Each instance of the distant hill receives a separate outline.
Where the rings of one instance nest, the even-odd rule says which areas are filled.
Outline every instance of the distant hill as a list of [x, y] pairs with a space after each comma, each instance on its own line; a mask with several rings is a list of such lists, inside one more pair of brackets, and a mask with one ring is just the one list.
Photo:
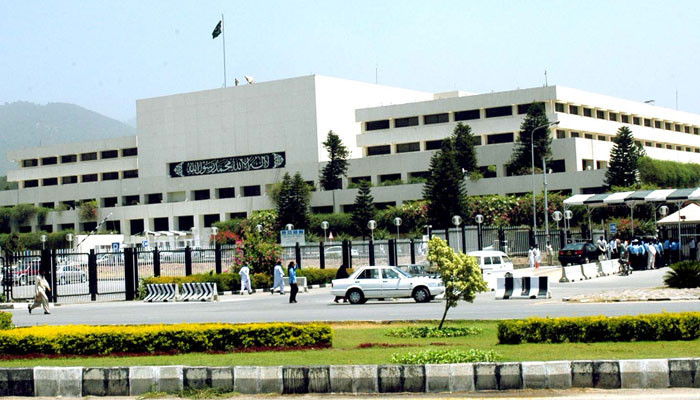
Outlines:
[[17, 166], [7, 160], [7, 150], [92, 140], [132, 135], [136, 135], [136, 129], [129, 125], [73, 104], [61, 103], [51, 103], [44, 105], [40, 105], [27, 102], [16, 102], [0, 105], [0, 175], [6, 175], [7, 171]]

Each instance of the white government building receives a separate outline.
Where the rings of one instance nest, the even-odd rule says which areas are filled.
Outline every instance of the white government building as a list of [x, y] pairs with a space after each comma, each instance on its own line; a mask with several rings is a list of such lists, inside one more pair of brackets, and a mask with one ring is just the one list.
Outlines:
[[[614, 135], [621, 126], [628, 125], [651, 158], [700, 163], [700, 115], [558, 86], [550, 86], [484, 94], [459, 92], [431, 93], [314, 75], [154, 98], [137, 101], [137, 136], [8, 151], [8, 158], [17, 163], [17, 168], [8, 172], [8, 181], [19, 183], [19, 190], [0, 191], [0, 207], [26, 203], [63, 210], [48, 213], [46, 220], [12, 228], [20, 232], [94, 229], [95, 221], [81, 221], [74, 206], [81, 201], [93, 199], [99, 203], [99, 219], [107, 217], [106, 228], [126, 234], [126, 241], [139, 243], [141, 232], [188, 232], [189, 237], [208, 239], [212, 222], [249, 215], [253, 210], [274, 208], [267, 191], [287, 173], [299, 172], [318, 188], [320, 171], [328, 157], [322, 143], [332, 129], [351, 151], [350, 166], [341, 190], [313, 192], [311, 205], [316, 212], [350, 211], [358, 189], [348, 188], [362, 179], [372, 179], [375, 203], [380, 207], [422, 198], [422, 183], [414, 183], [427, 173], [430, 157], [459, 122], [470, 125], [479, 140], [478, 163], [486, 177], [466, 184], [469, 195], [531, 193], [532, 176], [506, 176], [505, 165], [510, 158], [524, 115], [532, 102], [543, 103], [549, 120], [560, 122], [552, 131], [553, 162], [548, 167], [548, 190], [573, 194], [601, 192]], [[542, 175], [537, 175], [537, 191], [543, 190]], [[401, 185], [386, 185], [401, 180]]]

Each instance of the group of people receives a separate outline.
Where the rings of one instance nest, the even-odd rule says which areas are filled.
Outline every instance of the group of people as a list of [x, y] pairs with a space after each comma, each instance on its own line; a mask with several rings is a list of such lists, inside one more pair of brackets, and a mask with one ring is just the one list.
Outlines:
[[[628, 262], [632, 268], [640, 270], [647, 269], [657, 269], [677, 261], [679, 257], [678, 253], [679, 249], [679, 245], [677, 241], [672, 239], [660, 240], [656, 237], [635, 237], [631, 241], [614, 238], [607, 242], [602, 235], [596, 243], [602, 259], [609, 259], [618, 258], [624, 262]], [[696, 247], [694, 238], [688, 242], [689, 254], [690, 258], [694, 259], [698, 254]]]
[[[290, 287], [290, 292], [289, 303], [297, 303], [296, 297], [298, 293], [297, 274], [299, 267], [295, 261], [290, 261], [287, 267], [287, 271]], [[277, 289], [281, 295], [285, 295], [285, 286], [284, 282], [285, 272], [281, 260], [277, 259], [273, 272], [274, 279], [270, 294], [274, 294]], [[246, 264], [244, 264], [239, 271], [241, 285], [240, 294], [244, 294], [247, 291], [249, 295], [253, 293], [250, 275], [250, 267]]]

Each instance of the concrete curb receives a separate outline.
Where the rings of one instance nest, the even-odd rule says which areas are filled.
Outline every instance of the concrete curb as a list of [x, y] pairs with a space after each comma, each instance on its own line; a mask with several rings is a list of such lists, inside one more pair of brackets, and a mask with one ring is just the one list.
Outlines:
[[688, 388], [700, 388], [700, 358], [680, 358], [676, 359], [598, 360], [412, 365], [344, 365], [318, 366], [245, 366], [223, 367], [189, 366], [146, 366], [99, 368], [68, 367], [0, 368], [0, 396], [38, 396], [61, 397], [100, 396], [136, 396], [155, 391], [177, 393], [187, 389], [216, 389], [227, 392], [234, 391], [244, 394], [367, 393], [394, 393], [409, 392], [422, 393], [459, 392], [496, 390], [594, 388], [605, 389]]

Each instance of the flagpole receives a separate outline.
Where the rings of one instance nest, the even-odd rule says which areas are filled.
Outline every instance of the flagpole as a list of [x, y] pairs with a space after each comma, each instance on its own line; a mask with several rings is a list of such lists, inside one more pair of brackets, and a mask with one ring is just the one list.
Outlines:
[[223, 46], [223, 63], [224, 81], [224, 85], [225, 89], [227, 87], [226, 70], [226, 66], [225, 45], [225, 31], [224, 16], [222, 12], [222, 19], [221, 17], [222, 26], [222, 30], [223, 42], [222, 40]]

